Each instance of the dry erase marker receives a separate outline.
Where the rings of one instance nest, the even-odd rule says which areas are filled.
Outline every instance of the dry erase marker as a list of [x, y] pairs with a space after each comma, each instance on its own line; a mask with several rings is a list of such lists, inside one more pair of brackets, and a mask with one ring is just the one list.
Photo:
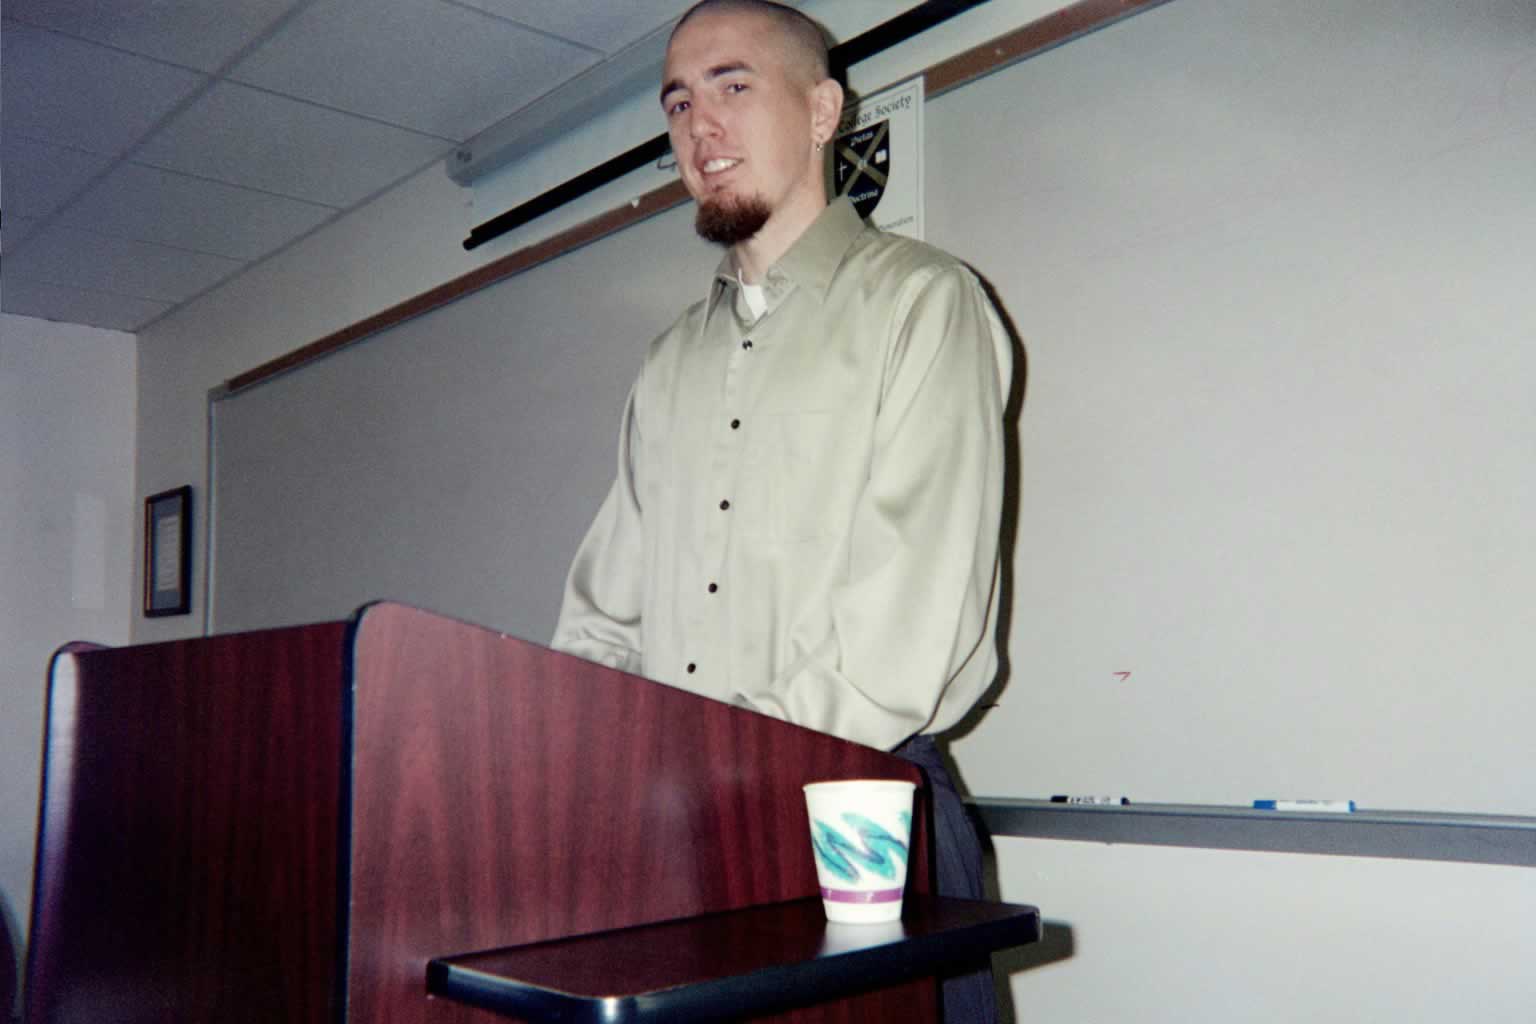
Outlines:
[[1131, 801], [1127, 797], [1101, 796], [1081, 796], [1055, 795], [1050, 798], [1050, 802], [1074, 805], [1129, 805]]
[[1266, 810], [1341, 813], [1349, 813], [1355, 811], [1355, 801], [1349, 800], [1254, 800], [1253, 809]]

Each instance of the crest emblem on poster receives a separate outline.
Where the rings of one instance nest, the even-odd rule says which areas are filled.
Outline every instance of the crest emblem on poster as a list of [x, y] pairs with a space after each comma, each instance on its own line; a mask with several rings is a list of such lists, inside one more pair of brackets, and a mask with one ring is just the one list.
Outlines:
[[884, 194], [889, 177], [891, 161], [890, 120], [884, 120], [838, 137], [834, 159], [834, 178], [837, 194], [851, 199], [860, 217], [866, 219], [871, 217]]

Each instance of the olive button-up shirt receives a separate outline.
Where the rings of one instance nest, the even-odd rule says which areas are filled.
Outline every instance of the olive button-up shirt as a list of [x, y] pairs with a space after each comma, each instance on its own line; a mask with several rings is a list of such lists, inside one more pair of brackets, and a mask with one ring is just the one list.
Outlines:
[[832, 204], [764, 277], [762, 316], [748, 309], [729, 255], [722, 263], [707, 296], [653, 343], [625, 408], [616, 479], [571, 566], [554, 647], [841, 737], [889, 750], [916, 733], [943, 731], [961, 718], [993, 679], [1004, 455], [1003, 416], [1011, 379], [1011, 343], [974, 275], [962, 263], [930, 246], [867, 227], [844, 199]]

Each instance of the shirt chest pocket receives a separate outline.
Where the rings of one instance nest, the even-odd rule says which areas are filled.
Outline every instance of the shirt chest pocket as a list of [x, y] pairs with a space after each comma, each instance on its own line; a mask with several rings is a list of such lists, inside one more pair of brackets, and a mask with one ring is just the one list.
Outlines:
[[739, 525], [745, 536], [780, 543], [796, 543], [838, 537], [847, 527], [851, 490], [858, 487], [857, 470], [848, 463], [846, 440], [839, 437], [838, 415], [831, 411], [790, 411], [761, 414], [747, 440], [739, 485]]

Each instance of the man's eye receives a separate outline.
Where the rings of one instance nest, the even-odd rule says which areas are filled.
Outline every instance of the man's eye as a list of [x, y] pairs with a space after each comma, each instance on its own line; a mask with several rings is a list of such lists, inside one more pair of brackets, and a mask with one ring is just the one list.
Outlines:
[[680, 100], [673, 103], [667, 107], [667, 111], [668, 116], [674, 116], [683, 113], [688, 109], [689, 105], [688, 101], [684, 100]]
[[725, 90], [728, 93], [739, 93], [747, 91], [748, 86], [744, 83], [740, 82], [734, 82], [726, 85]]

